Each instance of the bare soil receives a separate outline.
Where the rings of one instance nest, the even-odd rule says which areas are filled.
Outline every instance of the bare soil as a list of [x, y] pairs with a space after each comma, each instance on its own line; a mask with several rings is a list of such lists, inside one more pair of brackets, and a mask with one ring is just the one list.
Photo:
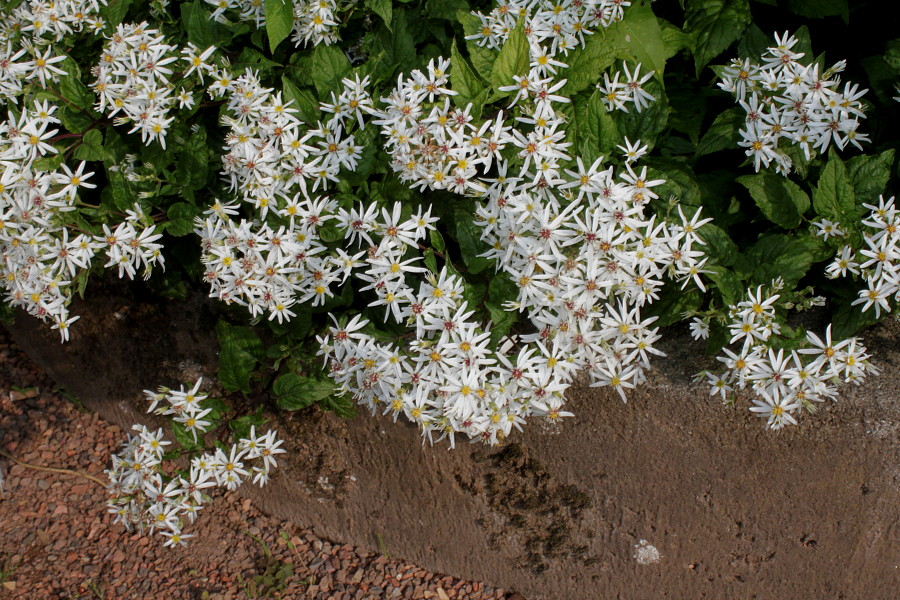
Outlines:
[[[864, 336], [883, 374], [859, 387], [846, 390], [837, 402], [805, 417], [797, 427], [769, 433], [744, 407], [725, 407], [690, 376], [712, 363], [689, 337], [672, 330], [649, 383], [630, 394], [627, 404], [605, 390], [576, 388], [566, 407], [577, 415], [555, 427], [533, 423], [497, 449], [462, 443], [456, 448], [423, 446], [415, 427], [364, 414], [345, 421], [317, 410], [271, 414], [290, 451], [285, 467], [262, 493], [246, 485], [240, 490], [265, 512], [309, 528], [318, 536], [412, 561], [422, 567], [519, 591], [526, 598], [835, 598], [896, 599], [900, 573], [900, 327], [892, 321], [870, 331]], [[73, 342], [60, 346], [55, 332], [24, 316], [9, 329], [19, 345], [84, 404], [122, 427], [144, 420], [141, 390], [216, 375], [215, 307], [200, 297], [183, 303], [149, 304], [122, 294], [93, 299], [73, 329]]]

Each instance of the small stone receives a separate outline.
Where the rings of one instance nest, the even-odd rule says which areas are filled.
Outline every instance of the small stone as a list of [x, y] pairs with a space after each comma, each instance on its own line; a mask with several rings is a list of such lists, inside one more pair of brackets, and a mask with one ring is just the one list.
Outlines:
[[11, 591], [15, 591], [16, 589], [16, 582], [12, 581], [7, 581], [2, 584], [4, 588]]

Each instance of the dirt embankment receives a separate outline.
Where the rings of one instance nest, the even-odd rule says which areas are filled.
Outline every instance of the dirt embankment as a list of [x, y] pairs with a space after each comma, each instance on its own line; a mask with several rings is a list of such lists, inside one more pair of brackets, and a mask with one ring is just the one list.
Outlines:
[[[744, 409], [724, 407], [701, 386], [690, 385], [691, 375], [710, 362], [689, 338], [671, 336], [648, 384], [630, 394], [628, 404], [603, 389], [576, 389], [567, 408], [577, 415], [554, 428], [532, 423], [501, 448], [461, 443], [456, 449], [423, 446], [414, 427], [362, 414], [348, 421], [314, 411], [274, 415], [290, 453], [284, 469], [263, 492], [242, 488], [264, 511], [312, 528], [318, 535], [376, 551], [384, 550], [429, 568], [519, 591], [530, 599], [660, 598], [797, 598], [894, 599], [900, 584], [900, 327], [890, 322], [864, 336], [883, 374], [858, 388], [845, 389], [838, 402], [804, 418], [799, 426], [772, 433]], [[83, 310], [71, 343], [61, 347], [54, 333], [25, 316], [10, 329], [18, 343], [86, 405], [124, 427], [143, 418], [140, 390], [215, 373], [214, 309], [203, 299], [155, 307], [122, 297], [108, 297]]]

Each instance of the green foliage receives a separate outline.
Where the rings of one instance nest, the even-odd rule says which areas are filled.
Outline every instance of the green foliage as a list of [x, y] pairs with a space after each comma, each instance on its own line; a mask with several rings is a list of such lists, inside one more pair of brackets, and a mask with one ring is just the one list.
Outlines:
[[810, 205], [810, 200], [807, 194], [796, 184], [782, 176], [767, 172], [754, 175], [748, 175], [737, 178], [738, 183], [746, 187], [753, 199], [766, 217], [775, 224], [787, 229], [793, 229], [801, 223], [803, 214], [807, 211]]
[[751, 21], [749, 0], [686, 0], [685, 30], [692, 35], [692, 51], [695, 61], [695, 68], [698, 75], [707, 64], [740, 38], [743, 31]]
[[334, 382], [321, 380], [310, 377], [303, 377], [293, 373], [285, 373], [275, 380], [272, 390], [277, 406], [284, 410], [299, 410], [307, 407], [332, 395], [335, 390]]
[[218, 376], [220, 382], [226, 390], [250, 393], [250, 380], [256, 364], [265, 357], [262, 343], [256, 332], [250, 327], [234, 326], [224, 321], [219, 321], [216, 327], [216, 332], [219, 344], [219, 367]]

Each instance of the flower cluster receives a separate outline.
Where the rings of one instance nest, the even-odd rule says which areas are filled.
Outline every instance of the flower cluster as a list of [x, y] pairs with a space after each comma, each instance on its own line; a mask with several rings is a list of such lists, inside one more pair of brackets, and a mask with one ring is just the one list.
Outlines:
[[[365, 89], [369, 79], [344, 79], [344, 89], [321, 109], [332, 117], [311, 131], [298, 119], [296, 110], [269, 89], [261, 87], [255, 74], [249, 71], [236, 79], [218, 72], [209, 92], [217, 96], [228, 94], [228, 114], [223, 118], [230, 129], [222, 168], [233, 190], [255, 208], [256, 218], [236, 222], [231, 218], [239, 213], [236, 205], [217, 203], [197, 225], [204, 251], [205, 279], [211, 286], [211, 296], [247, 306], [255, 316], [268, 311], [269, 319], [283, 320], [295, 315], [289, 308], [299, 301], [320, 305], [333, 295], [332, 285], [344, 283], [354, 266], [359, 265], [362, 254], [351, 255], [342, 249], [328, 250], [322, 238], [323, 229], [333, 220], [344, 228], [353, 240], [373, 241], [369, 234], [393, 236], [406, 227], [398, 218], [399, 212], [386, 213], [382, 224], [376, 209], [340, 209], [336, 200], [314, 194], [325, 192], [342, 168], [353, 169], [362, 152], [349, 130], [364, 125], [363, 113], [371, 110], [372, 102]], [[327, 241], [336, 241], [344, 236], [335, 230]], [[418, 216], [407, 220], [416, 231]], [[406, 242], [415, 240], [404, 232]]]
[[256, 74], [249, 70], [239, 77], [233, 77], [224, 71], [217, 72], [208, 92], [215, 98], [227, 95], [227, 113], [222, 120], [228, 128], [226, 153], [223, 157], [224, 172], [234, 190], [257, 209], [264, 220], [270, 210], [286, 218], [292, 217], [291, 200], [282, 206], [283, 201], [293, 199], [293, 204], [319, 191], [324, 191], [332, 182], [336, 182], [341, 168], [353, 169], [357, 164], [362, 150], [350, 132], [358, 121], [362, 125], [362, 112], [372, 105], [365, 88], [369, 78], [343, 81], [345, 88], [332, 105], [324, 105], [322, 110], [335, 113], [326, 125], [319, 122], [317, 129], [309, 129], [298, 119], [298, 111], [271, 89], [262, 87]]
[[[862, 206], [870, 211], [868, 217], [861, 222], [866, 229], [862, 237], [864, 248], [855, 249], [848, 245], [844, 245], [826, 271], [830, 278], [853, 276], [862, 278], [866, 283], [866, 288], [859, 291], [859, 298], [853, 301], [853, 305], [862, 304], [863, 313], [873, 308], [878, 319], [882, 310], [888, 313], [892, 312], [891, 300], [900, 301], [900, 217], [894, 203], [894, 197], [886, 199], [881, 195], [877, 204], [863, 204]], [[819, 223], [818, 233], [823, 237], [841, 237], [845, 234], [837, 223]]]
[[732, 61], [730, 66], [722, 69], [720, 88], [733, 94], [746, 113], [746, 125], [740, 132], [743, 139], [739, 144], [753, 160], [757, 172], [774, 162], [776, 171], [785, 175], [791, 171], [793, 161], [781, 142], [798, 146], [808, 161], [817, 152], [824, 153], [831, 143], [842, 149], [849, 143], [861, 149], [861, 142], [868, 141], [868, 136], [858, 133], [859, 119], [866, 117], [860, 99], [867, 90], [860, 90], [856, 84], [846, 83], [842, 92], [838, 88], [840, 82], [836, 75], [844, 70], [846, 62], [842, 61], [821, 73], [818, 63], [804, 64], [798, 61], [806, 54], [792, 50], [799, 41], [786, 31], [783, 36], [776, 35], [776, 46], [768, 48], [761, 58], [763, 65], [752, 63], [749, 59]]
[[[167, 447], [172, 443], [164, 439], [162, 428], [152, 432], [146, 426], [134, 425], [135, 435], [129, 435], [119, 452], [112, 457], [112, 468], [106, 471], [110, 480], [108, 505], [110, 513], [130, 531], [134, 529], [156, 531], [166, 538], [165, 546], [183, 545], [194, 535], [182, 533], [186, 522], [193, 522], [199, 512], [210, 498], [207, 491], [219, 485], [232, 491], [252, 476], [253, 482], [261, 486], [267, 483], [272, 469], [277, 466], [276, 456], [285, 452], [274, 430], [258, 436], [253, 426], [248, 436], [232, 446], [227, 452], [221, 447], [191, 459], [189, 472], [170, 472], [166, 471]], [[161, 388], [158, 392], [145, 392], [152, 403], [150, 411], [160, 415], [175, 415], [174, 420], [195, 436], [208, 430], [211, 422], [204, 419], [213, 409], [203, 407], [206, 396], [198, 393], [201, 379], [190, 390]], [[247, 461], [257, 461], [255, 465], [249, 466]]]
[[548, 0], [499, 1], [497, 7], [487, 14], [475, 13], [481, 21], [480, 31], [465, 38], [474, 40], [481, 46], [493, 49], [500, 49], [517, 23], [518, 17], [526, 17], [526, 28], [529, 32], [531, 41], [547, 48], [547, 53], [539, 54], [536, 59], [539, 64], [545, 65], [551, 62], [551, 58], [561, 53], [566, 54], [571, 50], [583, 45], [585, 36], [592, 34], [592, 29], [607, 27], [623, 18], [625, 8], [632, 4], [627, 0], [587, 0], [558, 3]]
[[641, 63], [635, 64], [633, 74], [629, 69], [627, 63], [623, 63], [622, 69], [625, 75], [620, 83], [619, 78], [622, 72], [616, 72], [611, 80], [608, 73], [604, 73], [604, 80], [602, 84], [598, 82], [596, 87], [602, 95], [602, 99], [608, 110], [620, 110], [628, 113], [628, 105], [632, 104], [637, 112], [641, 112], [651, 102], [657, 99], [643, 87], [653, 76], [652, 72], [640, 75]]
[[[320, 44], [331, 45], [338, 41], [342, 14], [348, 11], [357, 4], [357, 0], [288, 0], [293, 6], [293, 29], [292, 40], [298, 48], [301, 44], [312, 46]], [[211, 16], [219, 22], [228, 23], [228, 13], [237, 12], [240, 21], [254, 21], [256, 28], [264, 28], [266, 23], [265, 4], [259, 0], [206, 0], [207, 3], [216, 7]]]
[[[181, 108], [192, 108], [195, 100], [190, 90], [182, 87], [177, 94], [171, 79], [175, 78], [173, 68], [179, 59], [177, 47], [166, 43], [158, 30], [151, 28], [145, 22], [138, 24], [121, 24], [108, 38], [99, 63], [92, 71], [96, 79], [91, 86], [98, 96], [97, 109], [111, 117], [116, 116], [115, 123], [133, 125], [129, 133], [140, 132], [142, 141], [149, 144], [156, 140], [165, 148], [167, 131], [174, 119], [168, 112], [177, 104]], [[190, 45], [180, 51], [183, 59], [187, 64], [183, 72], [185, 77], [194, 73], [201, 78], [214, 68], [205, 62], [215, 49], [210, 48], [201, 53], [196, 47]]]
[[113, 229], [103, 225], [103, 236], [80, 230], [67, 217], [77, 206], [79, 189], [96, 187], [89, 180], [94, 173], [84, 173], [85, 163], [72, 170], [64, 163], [54, 170], [37, 170], [34, 162], [42, 157], [58, 154], [51, 142], [57, 133], [56, 107], [45, 102], [36, 102], [32, 108], [25, 107], [18, 119], [13, 116], [0, 124], [0, 155], [4, 168], [0, 183], [0, 286], [6, 292], [6, 300], [13, 306], [20, 306], [36, 317], [54, 322], [53, 328], [59, 330], [63, 341], [69, 340], [68, 326], [79, 317], [71, 317], [68, 308], [79, 279], [83, 279], [97, 253], [106, 251], [106, 267], [118, 267], [119, 275], [133, 278], [137, 268], [145, 267], [147, 275], [153, 266], [163, 262], [156, 240], [160, 238], [137, 206]]
[[724, 401], [733, 401], [732, 393], [738, 390], [750, 389], [754, 395], [751, 411], [766, 419], [768, 428], [775, 429], [797, 422], [796, 413], [801, 409], [813, 412], [817, 403], [836, 398], [838, 386], [842, 383], [858, 384], [869, 374], [878, 374], [877, 369], [870, 363], [866, 348], [858, 338], [851, 338], [836, 342], [832, 340], [831, 325], [827, 327], [824, 339], [812, 332], [807, 332], [802, 347], [788, 351], [776, 344], [781, 328], [777, 313], [779, 293], [783, 283], [776, 279], [767, 291], [760, 285], [755, 291], [749, 289], [745, 300], [730, 307], [731, 321], [728, 327], [732, 336], [729, 344], [740, 343], [740, 349], [735, 352], [725, 347], [723, 355], [717, 358], [728, 368], [722, 374], [708, 374], [711, 395], [720, 395]]
[[60, 41], [67, 36], [85, 31], [99, 33], [105, 26], [105, 22], [99, 15], [100, 5], [107, 5], [107, 0], [57, 0], [50, 2], [39, 0], [30, 0], [23, 2], [5, 14], [0, 14], [0, 39], [8, 40], [21, 34], [27, 43], [23, 43], [23, 47], [45, 46]]

